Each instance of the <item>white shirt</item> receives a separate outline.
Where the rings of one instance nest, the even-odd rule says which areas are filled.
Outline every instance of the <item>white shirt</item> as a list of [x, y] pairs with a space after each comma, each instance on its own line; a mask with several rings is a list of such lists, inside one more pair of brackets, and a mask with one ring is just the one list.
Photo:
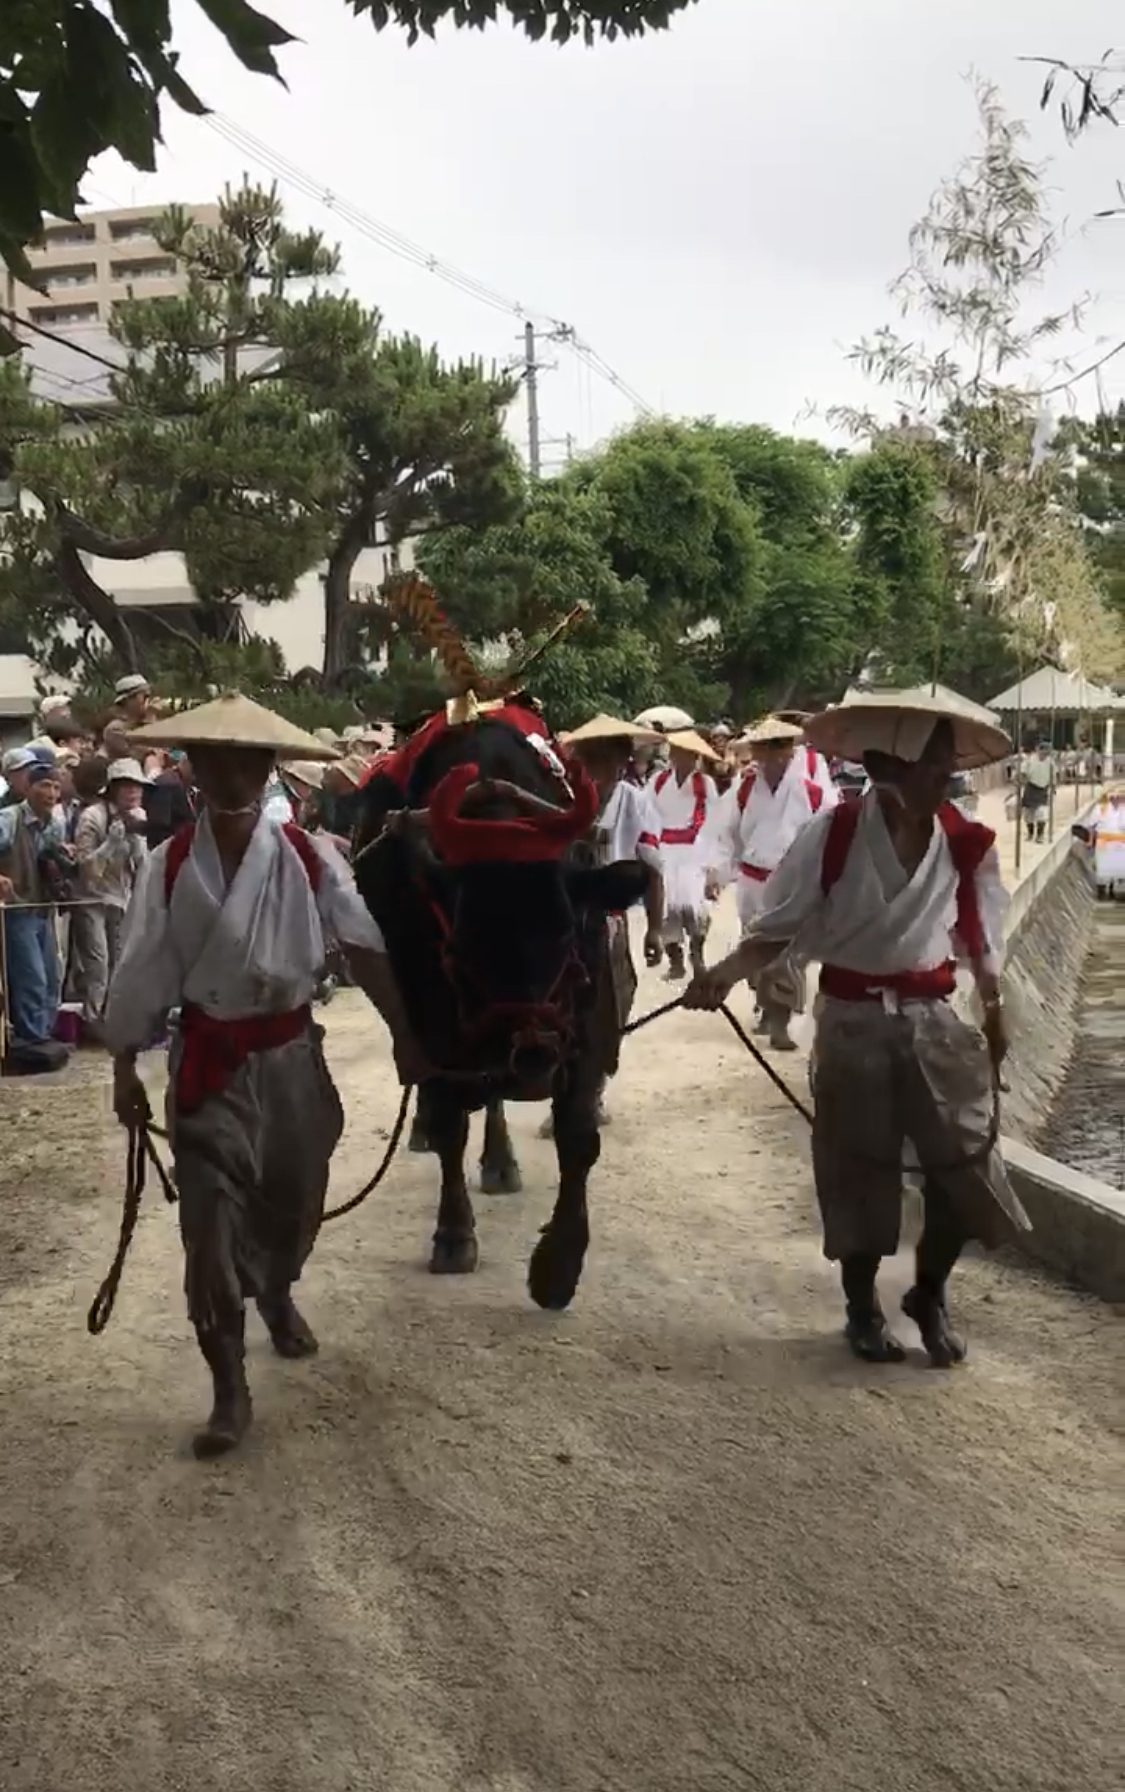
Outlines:
[[165, 897], [165, 865], [171, 841], [154, 849], [141, 868], [124, 924], [121, 954], [111, 982], [104, 1019], [106, 1042], [113, 1053], [138, 1050], [152, 1038], [168, 1010], [188, 1001], [220, 1020], [291, 1011], [311, 1002], [324, 963], [326, 932], [345, 945], [383, 952], [383, 936], [358, 894], [349, 867], [324, 836], [307, 836], [322, 868], [315, 895], [303, 861], [278, 824], [262, 815], [232, 882], [227, 886], [208, 818], [204, 812], [174, 885], [170, 906]]
[[646, 788], [661, 824], [661, 849], [665, 860], [672, 854], [688, 854], [709, 866], [719, 862], [717, 855], [718, 841], [717, 834], [720, 800], [714, 781], [706, 773], [694, 772], [680, 784], [671, 768], [664, 768]]
[[[929, 847], [919, 867], [909, 876], [895, 852], [875, 791], [863, 797], [858, 824], [840, 877], [825, 897], [822, 887], [822, 861], [833, 812], [825, 810], [806, 825], [764, 887], [762, 908], [749, 926], [748, 937], [793, 942], [794, 955], [874, 977], [934, 968], [966, 954], [955, 933], [958, 875], [943, 826], [935, 820]], [[993, 845], [977, 870], [975, 883], [987, 948], [984, 967], [998, 972], [1003, 952], [1003, 922], [1009, 899], [1002, 882], [998, 857]]]
[[835, 807], [840, 797], [829, 779], [829, 795], [822, 784], [811, 777], [804, 749], [797, 750], [774, 789], [759, 767], [753, 767], [731, 786], [722, 800], [720, 831], [724, 855], [722, 868], [727, 876], [736, 876], [742, 866], [771, 871], [779, 864], [802, 829], [822, 810]]
[[597, 830], [605, 837], [606, 863], [640, 860], [659, 872], [662, 866], [660, 839], [662, 823], [653, 803], [650, 787], [640, 788], [621, 779], [613, 789], [597, 822]]

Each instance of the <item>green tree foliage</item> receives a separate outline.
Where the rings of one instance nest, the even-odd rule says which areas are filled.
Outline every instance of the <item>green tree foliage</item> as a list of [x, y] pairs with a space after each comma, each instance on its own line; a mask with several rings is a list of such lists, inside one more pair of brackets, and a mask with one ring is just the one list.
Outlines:
[[[1041, 352], [1072, 314], [1032, 314], [1037, 287], [1058, 253], [1042, 171], [1025, 156], [1026, 127], [1007, 118], [992, 88], [978, 88], [980, 135], [977, 148], [939, 188], [911, 235], [911, 263], [892, 289], [905, 315], [933, 333], [931, 341], [885, 328], [853, 351], [861, 366], [921, 421], [896, 432], [928, 458], [939, 488], [937, 501], [955, 610], [975, 622], [990, 618], [1018, 644], [1021, 659], [1061, 657], [1094, 678], [1112, 677], [1121, 660], [1120, 633], [1106, 609], [1074, 502], [1073, 484], [1060, 439], [1050, 442], [1036, 377]], [[870, 413], [841, 413], [859, 433], [877, 441], [886, 432]], [[946, 611], [938, 607], [942, 651], [955, 640]]]
[[1085, 527], [1090, 554], [1099, 572], [1106, 599], [1117, 615], [1119, 627], [1125, 629], [1125, 403], [1114, 412], [1100, 414], [1091, 422], [1073, 422], [1066, 427], [1067, 440], [1075, 447], [1079, 460], [1076, 487], [1077, 504]]
[[669, 656], [652, 621], [654, 608], [645, 582], [638, 576], [622, 577], [614, 568], [608, 544], [613, 525], [610, 500], [597, 486], [566, 478], [531, 487], [521, 514], [509, 522], [480, 531], [456, 528], [425, 542], [421, 561], [449, 616], [475, 646], [484, 669], [497, 671], [531, 654], [558, 621], [581, 603], [588, 609], [585, 620], [537, 661], [532, 682], [556, 727], [571, 726], [599, 710], [634, 713], [657, 699], [680, 702], [693, 709], [721, 698], [700, 676], [690, 650]]
[[504, 431], [504, 416], [517, 390], [515, 382], [473, 360], [446, 367], [435, 350], [410, 337], [381, 338], [378, 316], [371, 316], [365, 360], [352, 368], [346, 390], [334, 395], [345, 467], [337, 486], [325, 584], [324, 676], [331, 685], [369, 648], [387, 639], [392, 621], [376, 594], [366, 609], [352, 601], [351, 577], [362, 549], [378, 539], [394, 547], [406, 539], [472, 522], [477, 528], [508, 517], [519, 507], [521, 486], [518, 462]]
[[29, 636], [40, 656], [62, 671], [76, 649], [71, 630], [60, 628], [60, 610], [79, 624], [79, 649], [91, 647], [90, 629], [102, 632], [123, 664], [136, 664], [139, 642], [127, 616], [95, 579], [85, 556], [137, 561], [163, 549], [182, 553], [202, 609], [194, 620], [206, 635], [230, 636], [237, 626], [236, 596], [267, 603], [288, 594], [296, 578], [324, 554], [331, 538], [334, 498], [346, 464], [332, 411], [309, 405], [310, 339], [322, 347], [321, 360], [337, 377], [342, 351], [332, 332], [342, 314], [350, 327], [352, 360], [363, 350], [363, 317], [347, 303], [312, 292], [292, 299], [290, 284], [334, 271], [336, 256], [315, 236], [288, 232], [276, 193], [249, 186], [223, 196], [217, 227], [195, 230], [181, 214], [169, 214], [157, 234], [186, 270], [189, 287], [184, 297], [115, 306], [109, 328], [123, 351], [122, 373], [111, 376], [107, 401], [78, 417], [34, 402], [14, 363], [5, 363], [0, 395], [0, 443], [10, 444], [15, 479], [37, 506], [35, 518], [3, 525], [25, 561], [32, 547], [59, 590], [59, 604], [29, 613]]
[[[72, 218], [80, 201], [80, 183], [94, 157], [112, 148], [137, 169], [153, 171], [160, 134], [160, 108], [168, 100], [188, 113], [202, 115], [208, 108], [179, 73], [171, 0], [4, 0], [0, 8], [0, 256], [20, 280], [33, 279], [24, 249], [41, 234], [46, 214]], [[556, 42], [634, 35], [666, 27], [691, 0], [343, 0], [355, 14], [368, 15], [375, 29], [404, 29], [411, 44], [447, 21], [456, 26], [482, 27], [506, 16], [533, 39], [549, 36]], [[295, 40], [285, 28], [244, 0], [195, 0], [243, 65], [252, 72], [281, 79], [275, 52]], [[6, 351], [15, 347], [7, 332]]]
[[[76, 428], [57, 407], [37, 404], [15, 361], [0, 362], [0, 445], [7, 443], [13, 472], [38, 509], [0, 522], [8, 557], [0, 582], [9, 605], [23, 603], [28, 641], [56, 671], [71, 672], [108, 640], [117, 661], [131, 667], [141, 648], [136, 626], [95, 579], [85, 554], [123, 561], [166, 549], [181, 554], [198, 603], [187, 619], [192, 635], [234, 642], [241, 628], [241, 598], [265, 605], [286, 598], [301, 574], [325, 560], [326, 672], [332, 688], [363, 659], [364, 643], [387, 638], [389, 621], [377, 597], [366, 607], [354, 601], [350, 578], [363, 547], [473, 520], [478, 526], [511, 513], [519, 498], [519, 474], [502, 423], [515, 383], [468, 362], [449, 367], [414, 338], [383, 338], [378, 314], [314, 285], [337, 268], [337, 255], [315, 233], [289, 232], [275, 192], [247, 186], [222, 198], [218, 228], [196, 228], [183, 213], [171, 212], [157, 228], [160, 242], [188, 273], [185, 296], [118, 305], [109, 325], [125, 354], [108, 403]], [[153, 628], [181, 633], [173, 623], [148, 620], [147, 659]]]

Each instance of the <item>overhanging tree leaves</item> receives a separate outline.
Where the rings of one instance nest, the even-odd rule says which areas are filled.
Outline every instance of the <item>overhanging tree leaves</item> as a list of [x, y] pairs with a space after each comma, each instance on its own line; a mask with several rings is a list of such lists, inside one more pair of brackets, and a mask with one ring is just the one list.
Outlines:
[[[179, 73], [170, 0], [2, 0], [0, 7], [0, 256], [19, 280], [35, 282], [24, 248], [41, 234], [46, 214], [72, 218], [80, 201], [80, 184], [93, 158], [112, 148], [137, 169], [152, 171], [160, 135], [160, 107], [166, 99], [195, 116], [206, 112], [206, 105]], [[533, 39], [593, 41], [661, 29], [694, 0], [342, 0], [354, 13], [368, 16], [376, 30], [403, 28], [411, 44], [447, 21], [457, 27], [483, 27], [506, 17]], [[275, 51], [294, 41], [292, 33], [244, 0], [195, 0], [245, 67], [256, 73], [281, 79]], [[12, 352], [15, 341], [7, 331], [0, 352]]]

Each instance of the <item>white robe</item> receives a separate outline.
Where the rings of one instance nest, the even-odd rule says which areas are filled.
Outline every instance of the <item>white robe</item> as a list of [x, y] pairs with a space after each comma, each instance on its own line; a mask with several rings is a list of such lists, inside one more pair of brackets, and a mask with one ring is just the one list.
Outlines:
[[149, 855], [139, 875], [125, 920], [121, 951], [105, 1008], [104, 1027], [108, 1047], [114, 1054], [141, 1049], [158, 1030], [168, 1011], [189, 1001], [219, 1020], [293, 1011], [311, 1001], [324, 963], [326, 933], [346, 945], [384, 951], [383, 936], [357, 893], [350, 870], [332, 844], [319, 836], [307, 836], [322, 865], [315, 897], [302, 859], [277, 824], [262, 814], [231, 884], [227, 887], [208, 818], [204, 812], [176, 880], [170, 906], [165, 899], [166, 842]]
[[666, 916], [689, 915], [703, 919], [711, 908], [704, 893], [710, 872], [718, 874], [722, 861], [722, 849], [718, 831], [721, 802], [714, 781], [704, 773], [691, 774], [682, 784], [670, 769], [659, 774], [647, 788], [661, 825], [660, 845], [664, 879]]
[[662, 822], [653, 802], [650, 787], [640, 788], [621, 779], [613, 789], [597, 822], [597, 826], [606, 864], [639, 860], [657, 871], [662, 871], [662, 854], [660, 844]]
[[828, 779], [829, 795], [822, 784], [810, 778], [805, 748], [794, 755], [774, 790], [758, 767], [751, 768], [723, 797], [720, 831], [724, 851], [723, 872], [726, 879], [735, 881], [737, 910], [743, 929], [763, 907], [768, 875], [775, 870], [800, 833], [817, 814], [836, 806], [840, 796]]
[[1111, 794], [1101, 800], [1097, 817], [1097, 831], [1095, 853], [1095, 874], [1098, 885], [1112, 887], [1119, 883], [1125, 883], [1125, 792]]
[[[933, 968], [967, 956], [955, 930], [959, 879], [944, 829], [936, 819], [927, 853], [913, 875], [908, 875], [894, 848], [874, 791], [863, 798], [858, 822], [840, 878], [825, 896], [821, 881], [823, 855], [832, 813], [824, 810], [804, 827], [763, 889], [762, 907], [748, 928], [750, 937], [793, 942], [792, 955], [803, 961], [815, 960], [875, 978]], [[1003, 955], [1003, 922], [1009, 899], [1003, 884], [995, 846], [989, 850], [974, 876], [986, 946], [985, 968], [998, 973]]]

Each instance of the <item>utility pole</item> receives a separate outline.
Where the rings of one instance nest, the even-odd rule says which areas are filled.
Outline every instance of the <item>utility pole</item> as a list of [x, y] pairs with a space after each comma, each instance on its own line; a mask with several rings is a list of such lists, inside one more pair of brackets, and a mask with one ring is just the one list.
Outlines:
[[528, 425], [528, 458], [530, 477], [537, 482], [541, 476], [541, 452], [538, 392], [538, 374], [539, 368], [536, 356], [536, 331], [533, 323], [529, 321], [525, 324], [524, 339], [525, 346], [524, 363], [524, 374], [526, 386]]

